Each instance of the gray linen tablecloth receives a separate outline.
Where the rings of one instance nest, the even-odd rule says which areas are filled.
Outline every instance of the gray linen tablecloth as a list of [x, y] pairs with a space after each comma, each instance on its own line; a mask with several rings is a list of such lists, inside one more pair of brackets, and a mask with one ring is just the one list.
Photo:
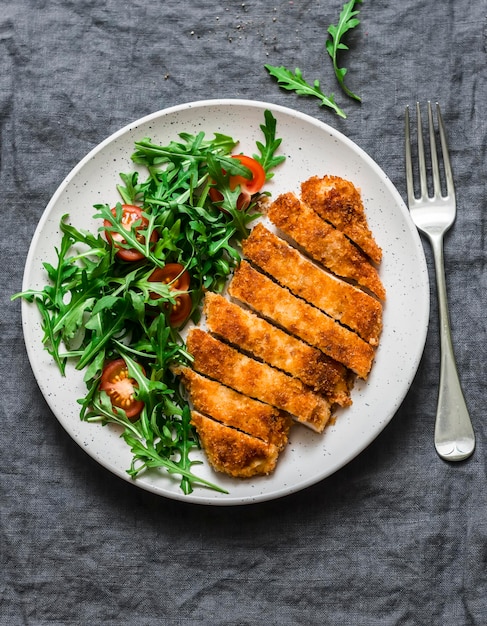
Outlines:
[[[483, 1], [366, 0], [359, 6], [361, 25], [347, 38], [351, 50], [343, 56], [349, 85], [364, 98], [361, 105], [345, 98], [337, 85], [324, 49], [328, 24], [336, 23], [343, 2], [311, 0], [178, 1], [6, 0], [0, 1], [0, 190], [3, 219], [0, 269], [3, 309], [1, 332], [0, 609], [1, 625], [93, 624], [134, 625], [218, 624], [449, 625], [487, 625], [486, 371], [486, 222], [485, 218], [487, 122], [487, 2]], [[23, 341], [19, 301], [10, 304], [10, 295], [20, 289], [27, 251], [38, 220], [54, 191], [76, 163], [109, 134], [146, 114], [183, 102], [220, 97], [255, 99], [288, 106], [316, 117], [349, 136], [376, 160], [404, 196], [403, 117], [405, 105], [429, 99], [441, 101], [449, 135], [458, 199], [458, 221], [446, 240], [446, 265], [454, 341], [461, 377], [477, 436], [477, 451], [468, 461], [457, 465], [441, 462], [432, 445], [439, 363], [437, 305], [433, 287], [429, 336], [417, 376], [398, 413], [373, 444], [343, 469], [315, 486], [280, 500], [240, 507], [213, 507], [188, 504], [153, 495], [115, 477], [89, 457], [66, 433], [46, 404], [33, 377]], [[309, 80], [320, 78], [324, 92], [333, 92], [349, 115], [344, 121], [314, 100], [281, 90], [263, 68], [266, 63], [302, 69]], [[430, 250], [425, 246], [429, 270], [433, 270]]]

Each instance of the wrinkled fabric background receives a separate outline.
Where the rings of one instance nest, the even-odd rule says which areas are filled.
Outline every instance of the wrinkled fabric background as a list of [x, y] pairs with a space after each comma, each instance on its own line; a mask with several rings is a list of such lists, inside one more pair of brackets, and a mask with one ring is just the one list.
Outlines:
[[[364, 97], [361, 105], [346, 99], [337, 86], [324, 47], [327, 25], [336, 22], [343, 2], [328, 0], [131, 1], [59, 0], [1, 0], [0, 5], [0, 198], [2, 214], [0, 265], [3, 314], [0, 320], [2, 402], [0, 406], [0, 625], [92, 624], [127, 625], [253, 624], [426, 625], [483, 625], [487, 624], [486, 349], [486, 275], [487, 3], [483, 1], [365, 0], [360, 7], [361, 26], [349, 35], [350, 51], [343, 56], [349, 86]], [[436, 295], [433, 286], [430, 331], [417, 377], [397, 415], [372, 445], [341, 471], [311, 488], [278, 501], [234, 508], [191, 505], [153, 496], [109, 474], [72, 441], [49, 410], [34, 380], [24, 347], [19, 302], [10, 303], [10, 294], [20, 290], [27, 249], [39, 218], [58, 185], [84, 155], [113, 132], [148, 113], [183, 102], [216, 97], [252, 98], [285, 105], [315, 116], [348, 135], [374, 158], [405, 196], [403, 153], [404, 105], [429, 99], [441, 101], [449, 136], [458, 200], [458, 220], [446, 240], [446, 264], [454, 342], [460, 373], [477, 435], [475, 456], [460, 464], [445, 464], [433, 450], [433, 433], [439, 361]], [[307, 80], [320, 79], [324, 92], [333, 92], [349, 116], [343, 121], [315, 101], [281, 90], [262, 67], [267, 63], [302, 69]], [[431, 251], [426, 245], [427, 264], [432, 271]]]

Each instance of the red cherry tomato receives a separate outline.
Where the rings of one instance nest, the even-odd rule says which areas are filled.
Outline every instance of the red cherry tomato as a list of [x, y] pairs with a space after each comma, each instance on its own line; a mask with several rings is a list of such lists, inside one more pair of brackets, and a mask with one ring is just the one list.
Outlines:
[[252, 174], [252, 178], [246, 178], [242, 176], [235, 175], [230, 177], [230, 186], [232, 190], [236, 188], [237, 185], [240, 185], [241, 190], [245, 190], [252, 195], [258, 192], [264, 185], [266, 177], [265, 171], [261, 164], [251, 157], [244, 155], [233, 155], [232, 158], [237, 159], [244, 166], [250, 170]]
[[176, 327], [181, 325], [188, 317], [191, 311], [192, 307], [192, 302], [191, 298], [189, 294], [185, 293], [186, 294], [181, 294], [175, 298], [176, 301], [174, 305], [172, 305], [171, 312], [169, 318], [169, 322], [171, 326]]
[[[189, 289], [190, 283], [190, 275], [183, 265], [176, 263], [170, 263], [161, 268], [157, 268], [151, 275], [148, 280], [151, 282], [161, 282], [170, 285], [171, 289], [177, 291], [185, 291]], [[188, 318], [192, 308], [192, 301], [189, 294], [184, 293], [176, 296], [174, 305], [170, 305], [171, 309], [169, 317], [169, 324], [174, 327], [178, 326]], [[150, 293], [151, 299], [157, 299], [161, 296], [155, 293]]]
[[[168, 263], [162, 268], [157, 268], [150, 276], [148, 280], [151, 282], [161, 282], [165, 284], [171, 284], [171, 288], [177, 291], [185, 291], [189, 289], [190, 283], [190, 276], [189, 271], [185, 270], [184, 266], [178, 263]], [[150, 297], [154, 299], [159, 298], [159, 294], [151, 293]]]
[[120, 408], [124, 410], [128, 419], [134, 420], [139, 416], [144, 406], [144, 402], [135, 398], [135, 392], [138, 385], [136, 381], [130, 377], [127, 366], [123, 358], [118, 358], [106, 364], [102, 372], [101, 380], [99, 388], [108, 394], [113, 406]]
[[[265, 171], [261, 164], [251, 157], [244, 155], [231, 155], [251, 171], [251, 178], [247, 178], [238, 175], [230, 176], [230, 189], [233, 191], [239, 184], [241, 193], [237, 201], [237, 209], [241, 210], [246, 208], [250, 205], [251, 196], [259, 191], [265, 183], [266, 175]], [[214, 202], [218, 202], [222, 200], [223, 196], [217, 188], [211, 187], [209, 191], [210, 198]]]
[[[137, 231], [147, 228], [148, 224], [147, 218], [142, 215], [142, 210], [138, 207], [134, 205], [124, 205], [122, 207], [122, 213], [121, 224], [125, 230], [130, 231], [132, 226], [135, 222], [139, 222], [136, 228]], [[128, 249], [117, 246], [117, 242], [126, 243], [125, 240], [120, 233], [107, 230], [105, 232], [108, 241], [112, 242], [114, 246], [118, 248], [116, 255], [121, 259], [127, 261], [138, 261], [144, 258], [143, 254], [137, 250], [133, 249]], [[156, 231], [152, 231], [150, 241], [153, 242], [157, 241], [158, 235]], [[106, 229], [110, 229], [111, 225], [109, 220], [104, 220], [104, 225]], [[141, 235], [136, 235], [139, 241], [144, 242], [144, 237]], [[112, 208], [112, 213], [115, 217], [117, 214], [116, 208]]]

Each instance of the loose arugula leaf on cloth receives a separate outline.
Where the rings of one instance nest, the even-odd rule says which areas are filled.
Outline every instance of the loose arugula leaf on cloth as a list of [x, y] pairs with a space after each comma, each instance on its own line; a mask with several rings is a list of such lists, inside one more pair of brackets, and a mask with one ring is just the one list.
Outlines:
[[354, 93], [346, 86], [344, 81], [347, 69], [338, 67], [338, 59], [339, 51], [344, 50], [349, 50], [349, 47], [343, 42], [343, 38], [346, 33], [360, 24], [360, 20], [356, 17], [359, 13], [359, 10], [354, 10], [356, 4], [362, 3], [362, 0], [352, 0], [344, 5], [340, 14], [338, 24], [334, 25], [333, 24], [328, 27], [328, 32], [331, 38], [326, 41], [326, 49], [333, 62], [333, 66], [336, 77], [343, 91], [351, 98], [361, 101], [361, 97]]
[[[94, 204], [99, 233], [92, 234], [67, 223], [67, 214], [61, 220], [62, 243], [56, 250], [56, 263], [44, 263], [48, 283], [40, 290], [29, 290], [13, 296], [36, 304], [40, 313], [44, 345], [64, 377], [68, 363], [82, 371], [87, 390], [84, 398], [79, 398], [81, 420], [119, 425], [121, 436], [132, 450], [132, 464], [127, 471], [134, 479], [142, 473], [159, 467], [180, 479], [180, 487], [186, 495], [197, 485], [223, 492], [221, 488], [195, 475], [192, 469], [197, 462], [189, 456], [199, 445], [197, 434], [190, 422], [190, 410], [171, 368], [177, 364], [190, 365], [192, 358], [186, 349], [182, 334], [183, 328], [171, 323], [171, 310], [179, 297], [191, 298], [190, 321], [198, 322], [203, 295], [206, 290], [221, 291], [240, 258], [239, 245], [249, 232], [248, 224], [257, 217], [255, 197], [246, 208], [237, 208], [240, 187], [231, 188], [230, 176], [249, 178], [253, 173], [238, 160], [230, 156], [238, 142], [218, 132], [210, 140], [201, 132], [195, 135], [183, 133], [165, 146], [157, 145], [149, 137], [136, 142], [132, 160], [147, 171], [146, 179], [140, 172], [123, 173], [117, 189], [124, 204], [139, 207], [142, 217], [125, 229], [122, 224], [122, 202], [112, 208], [107, 204]], [[144, 403], [140, 413], [131, 420], [100, 386], [106, 367], [123, 358], [134, 392], [131, 398]], [[269, 180], [272, 171], [285, 158], [275, 154], [282, 141], [276, 137], [276, 119], [266, 110], [262, 130], [264, 142], [256, 142], [260, 162]], [[189, 288], [184, 291], [171, 288], [170, 284], [151, 281], [152, 274], [170, 264], [177, 264], [190, 275]], [[136, 262], [120, 259], [116, 253], [120, 248], [134, 249], [141, 254]], [[215, 185], [223, 198], [222, 202], [212, 202], [209, 191]]]
[[[335, 75], [342, 90], [350, 97], [360, 101], [360, 97], [354, 93], [345, 85], [344, 79], [348, 69], [338, 67], [338, 55], [340, 51], [350, 49], [343, 41], [344, 35], [350, 30], [356, 27], [360, 22], [356, 16], [360, 11], [354, 10], [355, 4], [362, 3], [362, 0], [352, 0], [343, 6], [337, 25], [330, 25], [327, 31], [331, 38], [326, 41], [326, 49], [332, 60]], [[317, 79], [311, 84], [303, 78], [302, 71], [297, 67], [294, 72], [283, 66], [268, 65], [264, 66], [271, 75], [276, 78], [279, 85], [284, 89], [294, 92], [299, 95], [317, 97], [321, 102], [321, 106], [326, 106], [334, 110], [336, 114], [345, 119], [347, 114], [336, 104], [333, 93], [328, 96], [324, 94]]]
[[314, 81], [313, 85], [309, 84], [303, 77], [300, 69], [296, 68], [294, 73], [290, 70], [282, 66], [279, 67], [266, 64], [265, 67], [271, 76], [275, 77], [281, 87], [287, 90], [293, 91], [299, 95], [312, 96], [318, 98], [321, 102], [321, 106], [326, 106], [334, 110], [336, 114], [343, 118], [347, 118], [345, 112], [336, 104], [333, 94], [326, 96], [320, 88], [320, 83], [318, 79]]

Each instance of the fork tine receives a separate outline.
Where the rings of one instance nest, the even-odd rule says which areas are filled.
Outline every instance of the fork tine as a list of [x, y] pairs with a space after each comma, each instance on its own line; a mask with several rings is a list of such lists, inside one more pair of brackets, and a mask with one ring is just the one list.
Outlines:
[[435, 198], [437, 199], [441, 197], [441, 187], [439, 170], [438, 157], [436, 145], [435, 130], [432, 112], [431, 102], [429, 100], [427, 103], [429, 132], [430, 148], [430, 155], [432, 168], [433, 184], [433, 193]]
[[406, 106], [405, 115], [405, 151], [406, 173], [406, 181], [408, 201], [409, 206], [412, 206], [415, 200], [413, 175], [412, 160], [411, 150], [410, 131], [410, 111], [409, 106]]
[[417, 139], [418, 155], [419, 165], [420, 187], [421, 197], [425, 199], [428, 195], [427, 182], [427, 176], [425, 160], [425, 155], [423, 138], [422, 119], [419, 101], [416, 104], [417, 128]]
[[455, 193], [452, 170], [446, 136], [446, 133], [439, 103], [436, 103], [436, 109], [438, 122], [438, 126], [442, 151], [446, 184], [447, 195], [454, 199], [455, 199]]

